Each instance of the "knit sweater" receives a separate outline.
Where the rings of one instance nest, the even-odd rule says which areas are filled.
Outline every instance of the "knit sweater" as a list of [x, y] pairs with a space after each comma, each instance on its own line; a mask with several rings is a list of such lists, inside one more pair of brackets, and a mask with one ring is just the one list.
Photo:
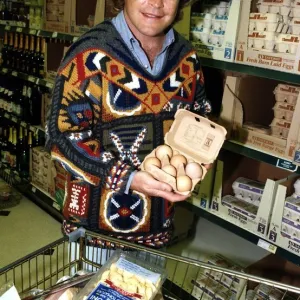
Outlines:
[[69, 173], [62, 211], [65, 219], [63, 226], [64, 232], [68, 233], [82, 226], [95, 232], [106, 234], [155, 247], [161, 247], [170, 241], [172, 229], [172, 220], [174, 212], [172, 203], [159, 198], [152, 198], [137, 191], [132, 191], [130, 195], [123, 194], [128, 178], [133, 171], [138, 169], [145, 156], [158, 146], [164, 143], [164, 136], [170, 127], [177, 109], [183, 108], [204, 114], [210, 112], [211, 108], [205, 97], [203, 74], [197, 57], [189, 42], [175, 32], [175, 41], [168, 50], [167, 58], [159, 75], [153, 76], [141, 66], [124, 43], [120, 35], [110, 21], [106, 21], [93, 28], [70, 47], [59, 69], [53, 94], [51, 114], [48, 124], [48, 136], [52, 157], [60, 162]]

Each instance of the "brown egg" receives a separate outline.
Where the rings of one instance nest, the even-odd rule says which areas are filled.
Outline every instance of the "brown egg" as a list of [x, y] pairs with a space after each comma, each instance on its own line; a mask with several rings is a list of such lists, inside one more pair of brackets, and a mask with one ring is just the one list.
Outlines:
[[158, 147], [157, 148], [155, 152], [156, 157], [160, 160], [162, 160], [162, 158], [166, 155], [168, 155], [168, 157], [172, 157], [173, 153], [172, 148], [167, 145], [162, 145]]
[[171, 165], [172, 165], [176, 168], [178, 168], [179, 165], [182, 164], [186, 165], [187, 162], [186, 158], [182, 155], [179, 154], [177, 155], [172, 156], [170, 161]]
[[159, 168], [161, 168], [161, 163], [159, 159], [155, 157], [149, 157], [151, 158], [147, 158], [144, 163], [144, 167], [146, 171], [149, 171], [152, 165], [153, 167], [153, 165]]
[[180, 154], [179, 151], [175, 150], [173, 151], [173, 155], [177, 155]]
[[191, 190], [192, 188], [192, 181], [190, 177], [183, 175], [185, 176], [179, 176], [176, 181], [177, 183], [177, 190], [180, 192], [186, 192]]
[[170, 175], [174, 177], [176, 177], [176, 171], [175, 167], [169, 164], [170, 165], [167, 165], [163, 167], [162, 168], [163, 171]]
[[187, 164], [185, 169], [186, 175], [190, 177], [192, 179], [202, 178], [203, 172], [203, 170], [199, 163], [193, 162], [192, 162]]

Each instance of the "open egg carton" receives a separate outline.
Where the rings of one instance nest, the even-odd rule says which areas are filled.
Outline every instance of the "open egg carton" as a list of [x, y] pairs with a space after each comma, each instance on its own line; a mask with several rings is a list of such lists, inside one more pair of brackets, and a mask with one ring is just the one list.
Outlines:
[[141, 166], [141, 170], [147, 171], [156, 179], [172, 186], [173, 190], [179, 194], [188, 195], [194, 188], [199, 181], [203, 180], [207, 172], [205, 165], [214, 162], [222, 146], [226, 136], [226, 132], [225, 128], [207, 119], [189, 111], [180, 108], [175, 115], [175, 119], [169, 131], [165, 137], [165, 145], [160, 146], [155, 149], [146, 157]]
[[248, 48], [251, 48], [255, 50], [260, 50], [268, 52], [274, 52], [296, 54], [299, 45], [300, 29], [300, 1], [296, 0], [295, 1], [289, 0], [274, 1], [266, 0], [259, 0], [257, 4], [257, 8], [259, 12], [250, 13], [249, 31], [248, 38]]

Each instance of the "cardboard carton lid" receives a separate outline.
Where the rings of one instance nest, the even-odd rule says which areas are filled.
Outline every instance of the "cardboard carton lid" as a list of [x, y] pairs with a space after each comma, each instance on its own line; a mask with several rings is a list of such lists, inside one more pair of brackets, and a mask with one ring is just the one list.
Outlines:
[[184, 155], [191, 158], [200, 163], [208, 164], [213, 162], [216, 158], [224, 142], [227, 132], [225, 128], [207, 119], [189, 111], [180, 108], [175, 115], [175, 119], [169, 131], [165, 137], [165, 143], [167, 144]]

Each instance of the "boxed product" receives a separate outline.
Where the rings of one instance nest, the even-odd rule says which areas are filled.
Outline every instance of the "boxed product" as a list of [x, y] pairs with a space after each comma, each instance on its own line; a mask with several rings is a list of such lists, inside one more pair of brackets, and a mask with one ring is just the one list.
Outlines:
[[262, 297], [262, 299], [271, 300], [280, 300], [284, 298], [284, 292], [271, 286], [269, 286], [264, 284], [260, 284], [255, 288], [256, 294], [258, 297], [256, 298], [254, 299], [261, 299], [259, 297]]
[[87, 1], [83, 0], [72, 0], [71, 11], [71, 33], [80, 35], [86, 32], [91, 29], [95, 25], [101, 23], [104, 19], [112, 16], [112, 1], [102, 0], [91, 0]]
[[[298, 117], [300, 114], [300, 100], [294, 105], [287, 102], [275, 101], [273, 91], [278, 88], [282, 89], [278, 82], [270, 79], [263, 79], [249, 76], [245, 78], [227, 76], [222, 103], [222, 111], [220, 116], [219, 123], [225, 127], [228, 132], [228, 138], [251, 148], [258, 149], [263, 152], [288, 160], [295, 164], [300, 162], [299, 150], [300, 146], [300, 138], [299, 134], [300, 126], [300, 120]], [[246, 126], [249, 122], [252, 124], [257, 124], [257, 126]], [[284, 126], [290, 126], [289, 130], [285, 130]], [[274, 120], [274, 118], [284, 120], [282, 121]], [[278, 134], [272, 137], [271, 133]], [[271, 131], [267, 128], [271, 125]], [[290, 86], [292, 88], [298, 88]]]
[[278, 102], [283, 102], [296, 106], [296, 105], [300, 90], [300, 87], [293, 86], [285, 84], [278, 84], [278, 85], [274, 91], [275, 96], [275, 100]]
[[204, 165], [212, 163], [216, 159], [225, 139], [226, 131], [222, 126], [212, 122], [208, 119], [191, 112], [183, 109], [178, 109], [175, 115], [175, 119], [169, 131], [165, 136], [165, 145], [160, 146], [152, 151], [145, 159], [140, 168], [150, 173], [156, 179], [170, 184], [176, 192], [187, 195], [191, 192], [199, 181], [203, 179], [207, 171]]
[[71, 10], [71, 1], [73, 0], [46, 0], [45, 2], [44, 9], [45, 29], [48, 30], [56, 32], [68, 33], [70, 32]]
[[[272, 210], [276, 194], [276, 188], [279, 183], [277, 181], [269, 179], [272, 173], [272, 178], [285, 178], [289, 172], [265, 163], [261, 162], [227, 151], [223, 151], [218, 160], [215, 178], [211, 208], [210, 212], [229, 222], [234, 224], [259, 236], [266, 238], [272, 214]], [[246, 176], [254, 181], [262, 182], [264, 187], [258, 206], [239, 199], [233, 196], [235, 187], [234, 182], [241, 177], [245, 178]]]
[[247, 202], [256, 206], [259, 206], [260, 202], [263, 192], [264, 188], [264, 184], [256, 181], [241, 177], [236, 180], [235, 180], [232, 186], [236, 198]]
[[241, 11], [241, 20], [238, 32], [236, 49], [237, 49], [235, 60], [240, 63], [262, 67], [280, 71], [295, 73], [300, 73], [300, 68], [299, 60], [300, 56], [300, 46], [299, 48], [300, 37], [297, 30], [297, 25], [296, 21], [290, 27], [292, 13], [294, 9], [292, 6], [293, 1], [279, 0], [254, 0], [250, 1], [243, 1]]
[[268, 236], [269, 240], [280, 247], [300, 256], [300, 231], [299, 214], [300, 216], [299, 201], [300, 199], [290, 196], [294, 191], [293, 185], [299, 176], [300, 175], [294, 174], [287, 177], [283, 180], [277, 184], [277, 188], [275, 198], [274, 206]]
[[241, 1], [239, 0], [235, 0], [231, 1], [204, 1], [200, 3], [201, 7], [197, 7], [199, 2], [192, 6], [191, 25], [190, 34], [192, 43], [197, 50], [199, 56], [228, 61], [233, 61], [234, 57], [236, 40], [238, 23], [239, 22]]
[[161, 287], [166, 278], [166, 273], [163, 269], [139, 259], [132, 255], [116, 251], [114, 254], [96, 274], [92, 278], [78, 295], [73, 300], [80, 300], [84, 299], [88, 300], [97, 299], [139, 299], [152, 300], [160, 290]]

